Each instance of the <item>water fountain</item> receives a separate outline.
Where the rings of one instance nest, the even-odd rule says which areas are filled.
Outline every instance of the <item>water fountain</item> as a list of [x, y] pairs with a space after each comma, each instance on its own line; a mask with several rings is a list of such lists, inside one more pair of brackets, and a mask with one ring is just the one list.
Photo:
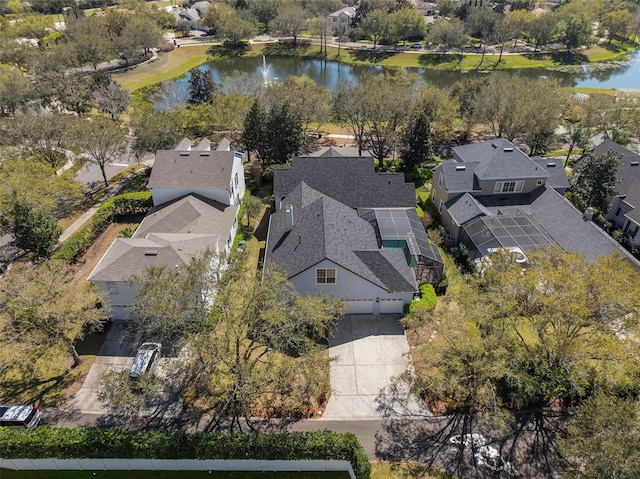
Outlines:
[[263, 61], [262, 66], [258, 69], [263, 79], [265, 87], [266, 86], [268, 86], [271, 80], [270, 76], [271, 72], [271, 69], [272, 65], [268, 64], [267, 64], [265, 56], [263, 55], [262, 57]]

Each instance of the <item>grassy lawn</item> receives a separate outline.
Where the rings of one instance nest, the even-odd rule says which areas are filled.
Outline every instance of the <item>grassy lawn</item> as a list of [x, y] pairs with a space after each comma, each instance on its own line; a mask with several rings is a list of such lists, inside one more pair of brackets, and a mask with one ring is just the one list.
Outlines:
[[445, 475], [423, 465], [418, 464], [406, 463], [374, 462], [372, 465], [371, 479], [406, 479], [410, 478], [415, 479], [453, 479], [453, 476]]
[[205, 479], [311, 479], [348, 479], [349, 475], [345, 472], [254, 472], [206, 471], [185, 471], [181, 472], [171, 471], [44, 471], [16, 471], [0, 469], [0, 478], [5, 479], [125, 479], [145, 479], [149, 478], [158, 479]]

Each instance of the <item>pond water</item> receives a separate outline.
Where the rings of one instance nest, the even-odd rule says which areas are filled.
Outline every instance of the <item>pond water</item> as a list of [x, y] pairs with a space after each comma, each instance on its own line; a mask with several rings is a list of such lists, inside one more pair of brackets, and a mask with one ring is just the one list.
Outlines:
[[[640, 50], [630, 55], [628, 62], [604, 69], [588, 68], [587, 66], [574, 68], [570, 71], [563, 71], [540, 69], [524, 69], [493, 71], [473, 71], [469, 72], [428, 70], [420, 68], [412, 68], [407, 70], [416, 73], [428, 83], [443, 88], [447, 88], [460, 79], [467, 77], [476, 77], [489, 74], [514, 75], [533, 79], [545, 77], [558, 79], [562, 86], [570, 87], [619, 88], [633, 88], [640, 89]], [[357, 82], [359, 78], [372, 72], [383, 72], [384, 66], [354, 66], [319, 60], [305, 60], [298, 58], [267, 58], [266, 63], [270, 81], [281, 82], [289, 76], [297, 76], [306, 75], [319, 85], [333, 91], [341, 81]], [[242, 73], [258, 81], [262, 81], [265, 68], [262, 57], [237, 57], [204, 64], [199, 68], [210, 70], [217, 83], [235, 72]], [[168, 91], [162, 100], [156, 103], [157, 108], [164, 109], [176, 104], [185, 103], [188, 97], [187, 91], [189, 78], [189, 73], [183, 77], [175, 80], [168, 85]]]

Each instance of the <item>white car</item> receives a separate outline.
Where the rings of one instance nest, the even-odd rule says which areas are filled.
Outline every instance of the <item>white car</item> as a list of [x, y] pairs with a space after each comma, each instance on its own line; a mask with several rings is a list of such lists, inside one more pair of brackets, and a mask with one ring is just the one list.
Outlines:
[[42, 414], [37, 406], [15, 405], [0, 405], [0, 426], [19, 429], [35, 427], [40, 421]]
[[153, 374], [156, 368], [161, 355], [161, 344], [156, 342], [144, 342], [138, 350], [135, 357], [129, 374], [130, 378], [137, 378], [142, 374]]

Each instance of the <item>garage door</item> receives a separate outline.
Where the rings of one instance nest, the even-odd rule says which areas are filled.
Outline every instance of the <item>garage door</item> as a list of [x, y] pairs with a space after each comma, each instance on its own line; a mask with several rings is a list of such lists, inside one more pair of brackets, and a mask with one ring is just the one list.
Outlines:
[[346, 311], [349, 314], [372, 314], [373, 312], [374, 300], [351, 300], [347, 302]]
[[380, 314], [399, 313], [403, 313], [403, 299], [384, 299], [380, 298]]

